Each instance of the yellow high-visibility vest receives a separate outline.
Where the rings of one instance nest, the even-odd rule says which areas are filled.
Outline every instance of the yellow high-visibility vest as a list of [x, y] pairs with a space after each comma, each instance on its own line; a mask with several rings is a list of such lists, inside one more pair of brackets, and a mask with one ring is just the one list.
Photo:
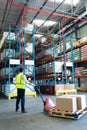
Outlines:
[[22, 75], [24, 74], [20, 73], [17, 75], [16, 76], [15, 80], [16, 84], [16, 88], [23, 89], [25, 89], [25, 81], [22, 77], [24, 76]]

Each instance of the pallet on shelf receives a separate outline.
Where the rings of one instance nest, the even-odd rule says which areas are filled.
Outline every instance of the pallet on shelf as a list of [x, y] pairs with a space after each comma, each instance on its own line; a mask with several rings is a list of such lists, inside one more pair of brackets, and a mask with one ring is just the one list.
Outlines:
[[66, 94], [67, 96], [68, 93], [72, 93], [76, 94], [77, 93], [76, 89], [69, 89], [65, 90], [55, 90], [55, 94], [56, 96], [60, 94]]
[[[32, 96], [36, 97], [36, 92], [27, 92], [26, 91], [25, 96]], [[9, 101], [12, 97], [16, 97], [17, 95], [17, 93], [9, 93], [8, 96]]]
[[87, 92], [87, 87], [83, 86], [81, 86], [76, 90], [78, 91]]

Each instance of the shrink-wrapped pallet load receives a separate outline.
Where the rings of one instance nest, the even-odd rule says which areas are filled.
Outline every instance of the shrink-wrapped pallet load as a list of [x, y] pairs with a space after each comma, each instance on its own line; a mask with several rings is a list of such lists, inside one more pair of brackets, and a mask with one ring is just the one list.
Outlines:
[[82, 49], [78, 48], [74, 50], [73, 49], [73, 53], [74, 61], [79, 60], [81, 60], [81, 50]]
[[75, 75], [82, 75], [82, 73], [84, 69], [84, 67], [76, 67], [75, 70]]
[[81, 47], [81, 59], [86, 59], [87, 57], [87, 45], [85, 45]]

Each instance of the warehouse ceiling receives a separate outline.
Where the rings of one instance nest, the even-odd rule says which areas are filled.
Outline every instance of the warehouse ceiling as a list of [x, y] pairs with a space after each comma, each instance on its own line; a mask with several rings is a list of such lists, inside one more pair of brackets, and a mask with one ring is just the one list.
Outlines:
[[[0, 0], [0, 37], [1, 39], [3, 32], [4, 32], [9, 30], [9, 26], [11, 26], [13, 28], [18, 28], [22, 26], [26, 26], [28, 24], [26, 23], [33, 24], [34, 26], [35, 32], [36, 34], [40, 34], [45, 35], [49, 33], [49, 34], [53, 32], [54, 30], [54, 33], [59, 33], [61, 29], [62, 25], [65, 26], [66, 29], [70, 28], [70, 24], [73, 28], [73, 25], [77, 26], [77, 25], [81, 23], [81, 22], [85, 24], [86, 23], [87, 23], [87, 0]], [[78, 19], [81, 18], [80, 20]], [[85, 19], [86, 21], [84, 21]]]

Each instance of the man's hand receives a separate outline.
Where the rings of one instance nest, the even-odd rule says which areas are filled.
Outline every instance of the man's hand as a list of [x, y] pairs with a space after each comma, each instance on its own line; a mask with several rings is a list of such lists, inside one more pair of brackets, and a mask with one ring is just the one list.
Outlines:
[[28, 83], [34, 87], [36, 85], [32, 83]]

